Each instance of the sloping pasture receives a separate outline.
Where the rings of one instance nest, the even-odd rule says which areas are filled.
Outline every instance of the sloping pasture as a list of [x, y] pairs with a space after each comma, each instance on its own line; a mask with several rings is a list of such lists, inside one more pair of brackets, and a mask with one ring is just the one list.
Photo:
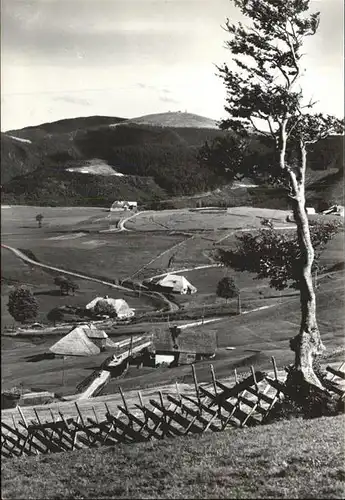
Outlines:
[[75, 295], [61, 296], [59, 288], [54, 283], [54, 277], [59, 273], [53, 272], [49, 272], [40, 268], [26, 263], [9, 251], [1, 248], [2, 274], [1, 303], [2, 309], [2, 328], [15, 324], [19, 326], [10, 315], [7, 309], [8, 298], [9, 294], [13, 287], [23, 283], [30, 286], [36, 298], [39, 305], [39, 312], [36, 321], [47, 323], [46, 315], [52, 308], [67, 305], [78, 307], [83, 307], [97, 296], [101, 296], [108, 295], [114, 298], [124, 298], [138, 313], [154, 309], [153, 305], [150, 300], [145, 297], [138, 298], [137, 293], [125, 292], [96, 282], [80, 279], [73, 279], [79, 287]]
[[[40, 261], [46, 264], [96, 277], [100, 277], [106, 280], [113, 280], [122, 279], [130, 276], [143, 265], [178, 243], [184, 240], [184, 236], [170, 236], [165, 234], [157, 235], [130, 233], [104, 233], [100, 235], [85, 235], [78, 238], [69, 238], [62, 234], [60, 239], [56, 236], [38, 240], [30, 240], [22, 242], [23, 248], [30, 249]], [[167, 266], [170, 257], [166, 256], [163, 265]]]
[[282, 210], [259, 209], [250, 207], [237, 207], [224, 210], [190, 210], [186, 209], [176, 210], [152, 211], [144, 212], [133, 219], [129, 220], [126, 226], [130, 229], [138, 231], [155, 231], [163, 229], [173, 231], [206, 230], [210, 231], [222, 229], [223, 230], [240, 229], [260, 226], [260, 221], [264, 218], [272, 218], [274, 222], [285, 224], [286, 216], [291, 212]]
[[72, 394], [76, 392], [76, 386], [103, 362], [111, 353], [110, 351], [87, 357], [81, 357], [71, 356], [64, 359], [60, 358], [50, 359], [43, 354], [49, 352], [49, 348], [60, 338], [56, 336], [50, 336], [41, 340], [36, 338], [35, 343], [31, 340], [17, 338], [3, 337], [1, 342], [2, 354], [2, 389], [6, 390], [15, 386], [19, 387], [22, 382], [24, 389], [34, 389], [47, 390], [63, 394]]
[[[218, 350], [214, 359], [197, 362], [196, 368], [198, 380], [202, 382], [210, 380], [209, 366], [212, 362], [218, 378], [228, 377], [235, 367], [239, 373], [245, 373], [249, 371], [250, 365], [254, 365], [256, 369], [271, 370], [271, 356], [275, 356], [277, 364], [280, 369], [294, 361], [294, 355], [289, 346], [289, 340], [299, 332], [300, 313], [299, 297], [285, 298], [283, 303], [277, 303], [271, 307], [242, 315], [225, 317], [219, 321], [197, 327], [201, 335], [211, 329], [217, 331]], [[321, 334], [328, 353], [340, 348], [344, 348], [344, 333], [345, 319], [343, 314], [345, 303], [344, 274], [340, 274], [324, 280], [317, 293], [318, 319]], [[192, 383], [191, 371], [189, 366], [181, 366], [174, 368], [145, 369], [141, 371], [132, 365], [122, 379], [111, 381], [104, 390], [104, 394], [109, 394], [117, 391], [119, 386], [127, 390], [138, 388], [153, 387], [161, 383], [173, 383], [177, 380], [182, 383]], [[341, 361], [342, 353], [335, 356], [334, 361]], [[182, 331], [181, 335], [188, 335], [188, 328]], [[235, 350], [227, 350], [226, 347], [235, 347]]]
[[[215, 359], [199, 362], [196, 366], [198, 380], [202, 382], [210, 380], [209, 363], [213, 364], [218, 377], [229, 377], [235, 367], [239, 373], [247, 372], [252, 364], [258, 369], [271, 369], [271, 355], [275, 356], [279, 369], [293, 361], [293, 355], [289, 347], [289, 339], [298, 333], [300, 317], [299, 297], [294, 297], [269, 308], [237, 316], [225, 317], [219, 321], [197, 327], [201, 335], [211, 329], [217, 331], [218, 350]], [[30, 357], [47, 352], [49, 348], [58, 338], [37, 339], [33, 342], [16, 338], [2, 338], [2, 374], [4, 387], [9, 388], [22, 382], [25, 388], [39, 388], [67, 394], [73, 393], [77, 384], [91, 372], [99, 366], [110, 353], [105, 352], [98, 355], [84, 358], [73, 357], [65, 359], [45, 359], [35, 362], [30, 361]], [[317, 296], [319, 328], [328, 352], [344, 346], [343, 338], [344, 330], [344, 273], [337, 273], [321, 280]], [[130, 366], [128, 372], [119, 379], [114, 379], [105, 387], [104, 394], [110, 394], [117, 391], [119, 386], [126, 390], [157, 386], [178, 381], [182, 383], [192, 383], [191, 366], [181, 366], [174, 368], [147, 368], [139, 369], [135, 366]], [[147, 324], [145, 329], [148, 333], [153, 328], [167, 328], [167, 324], [159, 326]], [[131, 330], [126, 327], [117, 329], [119, 334]], [[188, 335], [188, 328], [182, 331], [181, 335]], [[230, 345], [235, 350], [226, 350]]]
[[[13, 235], [17, 234], [32, 237], [40, 236], [42, 232], [48, 229], [53, 229], [57, 227], [71, 228], [75, 225], [87, 221], [108, 216], [104, 208], [82, 207], [44, 207], [22, 206], [11, 206], [1, 210], [1, 216], [2, 238], [4, 240]], [[43, 214], [42, 227], [40, 230], [35, 217], [39, 214]]]

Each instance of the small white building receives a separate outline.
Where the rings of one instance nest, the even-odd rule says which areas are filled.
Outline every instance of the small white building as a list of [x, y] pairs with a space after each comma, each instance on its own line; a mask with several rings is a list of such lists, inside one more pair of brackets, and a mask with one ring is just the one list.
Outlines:
[[333, 205], [328, 209], [322, 212], [323, 214], [328, 215], [335, 215], [344, 217], [344, 206], [338, 205]]
[[106, 296], [104, 297], [97, 297], [87, 304], [85, 308], [91, 311], [95, 308], [96, 304], [100, 301], [106, 301], [109, 305], [113, 307], [115, 311], [118, 318], [120, 319], [124, 319], [132, 317], [135, 315], [134, 309], [130, 308], [126, 301], [123, 299], [114, 299]]
[[137, 205], [139, 204], [135, 201], [124, 201], [116, 200], [118, 201], [114, 201], [114, 202], [110, 208], [110, 212], [114, 211], [133, 210], [137, 210]]
[[193, 294], [197, 292], [197, 289], [183, 276], [171, 274], [170, 273], [157, 282], [157, 285], [171, 290], [171, 292], [182, 294]]

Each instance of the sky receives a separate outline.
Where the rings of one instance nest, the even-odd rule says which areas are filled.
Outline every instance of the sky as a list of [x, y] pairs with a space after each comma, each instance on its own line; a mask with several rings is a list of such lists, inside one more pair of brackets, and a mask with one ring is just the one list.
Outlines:
[[[225, 89], [214, 65], [229, 63], [231, 54], [224, 44], [228, 36], [222, 28], [227, 18], [234, 22], [240, 19], [238, 11], [229, 0], [1, 0], [1, 130], [5, 131], [71, 117], [98, 115], [130, 118], [147, 114], [171, 111], [186, 111], [218, 120], [224, 117]], [[317, 34], [309, 38], [305, 47], [306, 56], [304, 62], [307, 71], [302, 84], [306, 94], [317, 101], [316, 110], [342, 117], [344, 113], [344, 24], [343, 0], [311, 0], [311, 9], [321, 11], [321, 22]]]

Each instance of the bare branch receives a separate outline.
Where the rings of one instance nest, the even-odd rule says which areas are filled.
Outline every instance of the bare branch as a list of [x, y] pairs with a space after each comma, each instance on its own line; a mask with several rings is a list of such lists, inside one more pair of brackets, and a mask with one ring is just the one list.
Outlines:
[[270, 134], [259, 129], [255, 124], [251, 116], [249, 119], [254, 129], [261, 134], [267, 137], [271, 137], [271, 134]]
[[287, 133], [287, 138], [289, 138], [299, 122], [302, 118], [302, 115], [301, 115], [297, 117], [294, 123]]
[[275, 136], [273, 129], [273, 127], [271, 121], [271, 117], [268, 117], [267, 120], [267, 122], [269, 126], [270, 132], [272, 136]]

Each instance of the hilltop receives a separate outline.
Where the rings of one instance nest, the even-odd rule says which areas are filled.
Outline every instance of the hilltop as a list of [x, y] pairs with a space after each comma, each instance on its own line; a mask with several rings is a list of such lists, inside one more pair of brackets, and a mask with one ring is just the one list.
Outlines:
[[165, 113], [150, 114], [138, 117], [127, 120], [127, 123], [133, 123], [151, 125], [165, 127], [181, 127], [204, 128], [218, 128], [218, 122], [215, 120], [209, 118], [194, 114], [185, 112], [169, 112]]

